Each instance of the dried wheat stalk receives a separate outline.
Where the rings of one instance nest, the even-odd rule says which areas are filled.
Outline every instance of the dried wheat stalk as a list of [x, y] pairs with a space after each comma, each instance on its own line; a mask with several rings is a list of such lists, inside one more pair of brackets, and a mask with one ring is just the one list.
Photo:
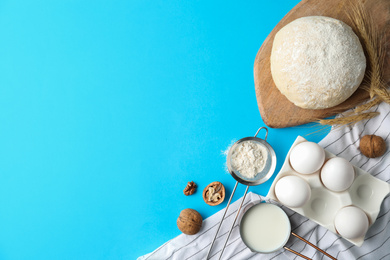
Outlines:
[[364, 112], [366, 113], [361, 113], [357, 114], [349, 115], [342, 117], [331, 119], [324, 119], [318, 120], [319, 123], [325, 125], [333, 125], [337, 127], [349, 125], [353, 125], [358, 122], [362, 120], [366, 120], [370, 119], [379, 115], [379, 112]]

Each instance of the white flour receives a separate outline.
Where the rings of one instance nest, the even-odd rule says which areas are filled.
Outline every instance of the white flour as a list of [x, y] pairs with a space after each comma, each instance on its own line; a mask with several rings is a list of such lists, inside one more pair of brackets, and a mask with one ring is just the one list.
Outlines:
[[252, 141], [246, 141], [239, 144], [235, 149], [232, 154], [231, 160], [231, 164], [234, 169], [239, 172], [241, 176], [248, 178], [253, 178], [260, 172], [264, 169], [267, 158], [267, 152], [266, 148], [262, 146], [262, 145]]

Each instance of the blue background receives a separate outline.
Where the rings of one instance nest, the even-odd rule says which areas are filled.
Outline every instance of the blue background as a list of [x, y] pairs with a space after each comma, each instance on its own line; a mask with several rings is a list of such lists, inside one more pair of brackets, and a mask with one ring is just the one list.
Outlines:
[[[0, 1], [0, 238], [0, 259], [134, 259], [155, 249], [166, 241], [180, 234], [175, 221], [183, 208], [195, 208], [205, 218], [224, 208], [227, 201], [216, 207], [207, 206], [202, 200], [201, 191], [211, 181], [221, 181], [226, 187], [229, 196], [235, 182], [225, 170], [225, 158], [222, 152], [235, 140], [253, 135], [263, 123], [257, 107], [253, 79], [253, 65], [256, 54], [262, 43], [273, 28], [298, 1], [81, 1], [72, 0], [51, 1]], [[270, 129], [268, 141], [274, 148], [278, 158], [277, 171], [298, 134], [318, 143], [327, 131], [313, 134], [319, 126], [307, 125], [293, 128]], [[200, 186], [198, 192], [188, 197], [182, 194], [187, 182], [192, 180]], [[265, 196], [271, 182], [249, 189]], [[240, 185], [235, 200], [244, 193], [244, 186]]]

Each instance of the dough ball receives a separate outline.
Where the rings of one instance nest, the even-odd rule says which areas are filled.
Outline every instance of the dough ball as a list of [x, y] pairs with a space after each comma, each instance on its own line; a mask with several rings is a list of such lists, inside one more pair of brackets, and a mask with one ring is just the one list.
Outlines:
[[307, 109], [322, 109], [336, 106], [350, 97], [362, 82], [366, 67], [366, 59], [361, 45], [358, 38], [351, 28], [343, 22], [332, 18], [320, 16], [310, 16], [297, 19], [283, 27], [275, 36], [271, 54], [271, 73], [276, 86], [287, 98], [297, 106]]

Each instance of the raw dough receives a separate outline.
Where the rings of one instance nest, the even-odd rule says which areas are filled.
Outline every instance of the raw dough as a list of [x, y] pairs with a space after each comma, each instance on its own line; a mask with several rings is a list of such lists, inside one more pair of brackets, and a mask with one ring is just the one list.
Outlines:
[[349, 26], [343, 22], [332, 18], [320, 16], [311, 16], [297, 19], [282, 28], [275, 36], [271, 56], [271, 73], [276, 86], [291, 102], [300, 107], [310, 109], [321, 109], [336, 106], [344, 101], [353, 94], [363, 80], [366, 67], [366, 59], [361, 45], [358, 38]]

